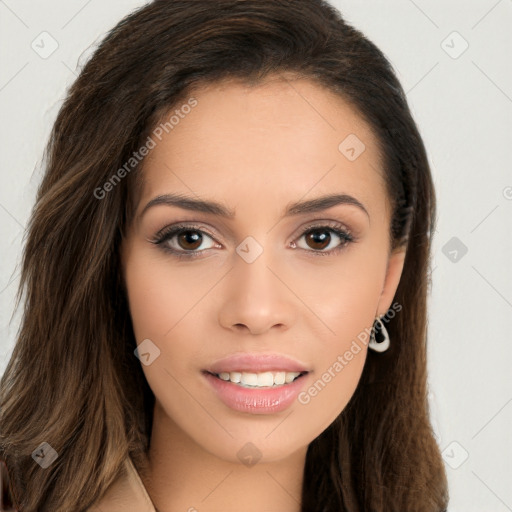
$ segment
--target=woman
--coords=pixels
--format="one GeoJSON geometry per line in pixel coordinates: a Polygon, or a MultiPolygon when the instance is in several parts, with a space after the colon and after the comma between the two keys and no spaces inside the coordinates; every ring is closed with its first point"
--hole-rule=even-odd
{"type": "Polygon", "coordinates": [[[125,18],[110,32],[73,85],[55,123],[47,151],[47,166],[29,226],[18,301],[25,291],[25,310],[19,337],[1,384],[1,457],[8,468],[14,502],[24,511],[194,511],[446,511],[448,493],[443,464],[430,424],[427,397],[426,352],[427,301],[431,238],[435,221],[435,195],[426,153],[401,87],[384,55],[323,0],[190,0],[152,2],[125,18]]]}

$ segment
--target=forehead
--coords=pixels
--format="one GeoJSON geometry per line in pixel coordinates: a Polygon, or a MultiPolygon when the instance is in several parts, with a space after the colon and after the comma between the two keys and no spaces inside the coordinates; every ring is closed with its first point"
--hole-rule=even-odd
{"type": "Polygon", "coordinates": [[[277,77],[255,85],[248,85],[239,81],[225,81],[196,88],[183,102],[176,105],[163,118],[161,124],[155,127],[151,136],[155,144],[142,165],[143,180],[142,203],[157,195],[175,192],[220,200],[231,206],[272,199],[282,205],[308,195],[312,198],[327,193],[345,193],[353,195],[366,204],[372,204],[376,214],[385,214],[388,206],[377,142],[370,128],[352,107],[338,95],[307,79],[285,79],[277,77]],[[190,97],[195,99],[195,105],[191,108],[185,106],[190,97]]]}

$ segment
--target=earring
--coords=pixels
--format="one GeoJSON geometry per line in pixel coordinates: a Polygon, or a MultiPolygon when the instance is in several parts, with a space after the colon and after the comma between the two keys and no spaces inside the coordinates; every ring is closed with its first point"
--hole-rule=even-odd
{"type": "Polygon", "coordinates": [[[390,340],[388,331],[379,317],[377,317],[374,323],[370,337],[369,348],[377,352],[384,352],[389,348],[390,344],[390,340]],[[376,321],[379,325],[379,330],[378,332],[379,336],[379,340],[377,338],[376,321]]]}

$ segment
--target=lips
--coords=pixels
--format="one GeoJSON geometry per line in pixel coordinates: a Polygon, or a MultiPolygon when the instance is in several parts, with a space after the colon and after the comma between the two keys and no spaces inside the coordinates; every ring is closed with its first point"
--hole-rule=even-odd
{"type": "Polygon", "coordinates": [[[301,391],[308,383],[307,377],[303,376],[296,378],[293,382],[273,387],[255,387],[251,389],[244,387],[232,382],[223,380],[213,375],[207,371],[203,371],[205,380],[223,404],[234,411],[245,413],[262,415],[283,412],[293,405],[301,391]]]}
{"type": "Polygon", "coordinates": [[[306,365],[292,358],[278,354],[239,353],[236,353],[216,361],[209,367],[203,370],[213,374],[236,372],[257,373],[269,371],[276,372],[294,372],[305,373],[311,371],[306,365]]]}

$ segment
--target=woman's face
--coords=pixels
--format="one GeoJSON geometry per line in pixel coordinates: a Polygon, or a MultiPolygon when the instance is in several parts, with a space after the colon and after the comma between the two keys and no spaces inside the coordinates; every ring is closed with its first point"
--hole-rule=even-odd
{"type": "Polygon", "coordinates": [[[403,253],[388,254],[390,212],[375,139],[363,120],[342,99],[309,81],[303,80],[273,80],[252,88],[232,81],[199,89],[184,109],[178,106],[168,115],[177,115],[165,129],[155,129],[143,168],[144,186],[137,214],[122,247],[123,269],[135,335],[140,348],[143,371],[156,398],[156,408],[170,429],[224,460],[239,462],[241,449],[257,452],[262,461],[277,460],[304,448],[334,421],[352,397],[361,375],[367,352],[367,334],[376,316],[389,310],[403,267],[403,253]],[[295,363],[269,360],[218,362],[235,354],[286,356],[295,363]],[[335,195],[350,197],[347,202],[330,202],[321,209],[312,208],[318,198],[335,195]],[[308,371],[291,384],[280,384],[293,369],[308,371]],[[222,215],[215,208],[194,206],[199,201],[214,202],[233,216],[222,215]],[[278,387],[248,388],[222,378],[267,386],[277,381],[278,387]],[[170,200],[177,195],[189,201],[180,207],[170,200]],[[179,224],[187,229],[173,234],[169,230],[179,224]]]}

